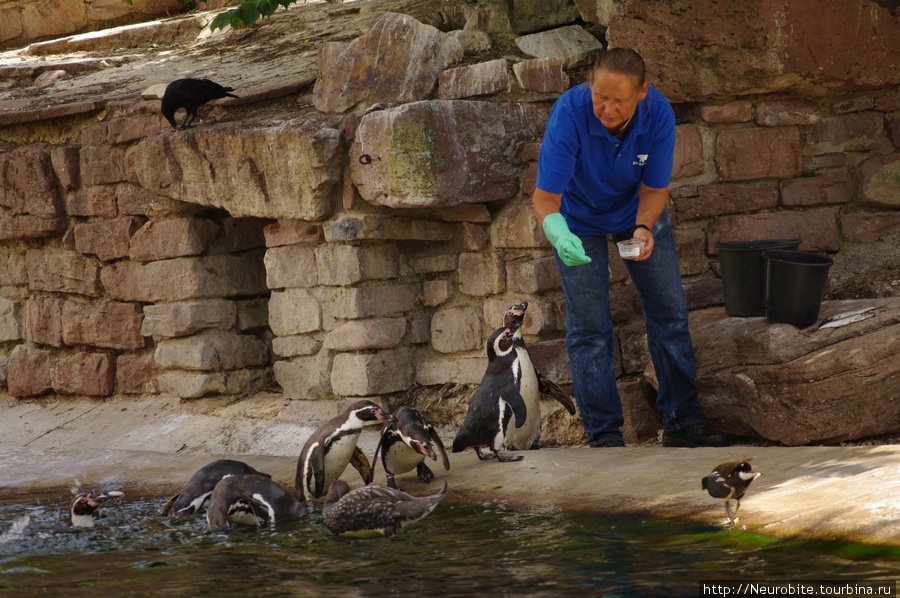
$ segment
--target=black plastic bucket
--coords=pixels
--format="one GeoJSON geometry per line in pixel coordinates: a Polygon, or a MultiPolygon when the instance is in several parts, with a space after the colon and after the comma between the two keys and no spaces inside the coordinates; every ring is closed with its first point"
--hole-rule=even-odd
{"type": "Polygon", "coordinates": [[[796,325],[802,327],[809,326],[817,321],[828,278],[828,274],[833,261],[830,257],[808,252],[781,250],[771,250],[763,253],[767,269],[766,316],[772,320],[796,325]]]}
{"type": "Polygon", "coordinates": [[[762,255],[763,251],[783,249],[795,250],[800,246],[801,238],[791,239],[760,240],[725,242],[716,241],[715,246],[719,252],[726,314],[731,316],[743,317],[766,316],[766,265],[762,255]]]}

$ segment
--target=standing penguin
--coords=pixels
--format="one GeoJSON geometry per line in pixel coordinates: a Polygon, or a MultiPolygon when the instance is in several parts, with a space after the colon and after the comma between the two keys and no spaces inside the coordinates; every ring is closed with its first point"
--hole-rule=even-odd
{"type": "Polygon", "coordinates": [[[533,368],[523,368],[514,345],[514,334],[521,325],[521,321],[513,321],[508,327],[497,329],[490,336],[487,343],[488,366],[480,384],[471,397],[466,417],[453,442],[452,452],[457,453],[473,446],[479,459],[484,460],[494,456],[484,456],[481,451],[482,447],[489,447],[500,461],[520,461],[522,456],[507,457],[499,451],[508,448],[529,448],[524,443],[513,446],[510,437],[511,432],[518,441],[533,434],[536,418],[534,409],[528,405],[537,405],[537,383],[533,368]]]}
{"type": "Polygon", "coordinates": [[[735,523],[737,513],[740,507],[740,500],[746,492],[751,482],[762,474],[753,471],[750,462],[753,458],[747,458],[742,460],[728,462],[720,464],[712,471],[710,475],[702,478],[701,483],[702,490],[707,490],[710,496],[725,499],[726,513],[731,523],[735,523]],[[734,498],[737,504],[732,513],[730,502],[734,498]]]}
{"type": "MultiPolygon", "coordinates": [[[[570,415],[575,415],[576,409],[573,397],[569,394],[563,391],[558,385],[542,375],[540,372],[535,369],[538,382],[538,390],[541,395],[546,395],[556,400],[567,410],[570,415]]],[[[524,316],[528,306],[528,302],[524,300],[519,304],[511,306],[504,315],[503,322],[503,326],[508,326],[513,320],[520,320],[524,322],[524,316]]],[[[517,352],[522,353],[527,353],[521,329],[517,333],[516,338],[521,340],[521,347],[517,344],[517,352]]]]}
{"type": "Polygon", "coordinates": [[[210,495],[217,484],[223,477],[230,475],[255,474],[271,478],[269,474],[260,472],[240,461],[223,459],[212,462],[195,472],[182,492],[172,497],[162,508],[162,515],[174,518],[199,512],[205,508],[209,501],[210,495]]]}
{"type": "Polygon", "coordinates": [[[355,535],[359,536],[378,535],[392,536],[400,529],[415,522],[429,514],[446,494],[447,490],[446,481],[440,493],[422,497],[415,497],[399,490],[376,485],[369,485],[351,490],[348,484],[342,480],[337,480],[331,484],[323,509],[323,519],[326,526],[333,534],[355,535]]]}
{"type": "Polygon", "coordinates": [[[449,471],[449,460],[444,446],[434,426],[412,407],[403,406],[396,413],[396,421],[388,425],[383,432],[373,458],[377,463],[378,451],[382,450],[382,464],[384,468],[389,488],[400,489],[395,479],[395,475],[416,469],[419,480],[426,483],[434,480],[434,474],[424,462],[426,456],[430,457],[433,461],[437,461],[436,446],[441,455],[444,469],[449,471]]]}
{"type": "Polygon", "coordinates": [[[212,531],[230,531],[232,523],[257,526],[271,525],[277,522],[304,517],[307,513],[305,505],[281,485],[262,475],[254,474],[226,475],[215,487],[210,496],[206,515],[208,524],[212,531]]]}
{"type": "Polygon", "coordinates": [[[365,484],[372,482],[373,472],[368,460],[356,443],[364,426],[387,420],[393,421],[393,416],[371,401],[362,400],[351,405],[340,415],[328,421],[310,436],[304,446],[298,459],[295,481],[295,487],[300,499],[312,504],[316,498],[323,496],[333,481],[341,475],[348,464],[352,464],[362,477],[365,484]]]}

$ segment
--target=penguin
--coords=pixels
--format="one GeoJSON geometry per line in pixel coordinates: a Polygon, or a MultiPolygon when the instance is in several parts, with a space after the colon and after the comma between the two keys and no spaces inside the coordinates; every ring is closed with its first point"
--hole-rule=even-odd
{"type": "Polygon", "coordinates": [[[304,503],[296,498],[285,488],[268,477],[257,474],[237,474],[225,476],[218,482],[210,495],[206,516],[209,527],[214,532],[229,531],[233,524],[262,526],[273,525],[278,522],[304,517],[308,514],[304,503]]]}
{"type": "Polygon", "coordinates": [[[352,404],[340,415],[328,421],[312,434],[306,442],[298,459],[295,481],[295,486],[298,496],[312,506],[317,498],[323,497],[331,483],[341,475],[348,464],[352,464],[362,477],[365,484],[372,482],[373,472],[368,460],[356,443],[364,426],[388,420],[393,421],[394,417],[375,403],[363,399],[352,404]]]}
{"type": "Polygon", "coordinates": [[[500,451],[507,448],[528,448],[523,445],[512,447],[509,436],[511,430],[525,428],[532,431],[525,435],[533,435],[535,417],[533,408],[530,417],[528,405],[522,394],[523,386],[529,395],[529,400],[536,403],[537,383],[533,377],[525,382],[523,369],[514,345],[514,335],[522,323],[516,320],[506,327],[495,330],[490,336],[487,342],[488,365],[481,382],[471,397],[466,417],[453,442],[452,452],[456,453],[473,446],[479,459],[484,460],[497,457],[499,461],[519,461],[524,457],[503,455],[500,451]],[[495,454],[485,457],[481,451],[482,447],[489,447],[495,454]]]}
{"type": "Polygon", "coordinates": [[[401,490],[395,479],[395,475],[416,469],[419,480],[427,483],[433,481],[434,475],[424,461],[426,456],[430,457],[433,461],[437,461],[436,446],[441,455],[444,469],[449,471],[449,460],[444,446],[434,426],[429,422],[413,407],[403,406],[395,413],[396,421],[385,427],[373,458],[377,462],[379,450],[381,450],[382,462],[386,475],[388,488],[401,490]]]}
{"type": "Polygon", "coordinates": [[[725,499],[726,513],[732,525],[735,523],[737,513],[740,507],[740,500],[746,492],[751,482],[762,474],[753,470],[750,462],[753,458],[747,458],[742,460],[728,462],[717,465],[710,475],[701,478],[701,489],[707,491],[711,497],[725,499]],[[734,498],[737,504],[732,513],[730,502],[734,498]]]}
{"type": "Polygon", "coordinates": [[[240,461],[223,459],[212,462],[195,472],[182,492],[169,499],[162,509],[161,515],[173,518],[200,512],[208,505],[210,495],[218,482],[226,475],[255,474],[270,478],[269,474],[263,473],[240,461]]]}
{"type": "MultiPolygon", "coordinates": [[[[513,430],[510,436],[510,441],[513,447],[521,449],[526,448],[536,449],[541,436],[541,426],[540,395],[546,395],[558,401],[571,415],[575,415],[575,401],[555,383],[547,379],[534,367],[522,336],[522,330],[520,327],[513,336],[513,345],[516,349],[523,371],[523,386],[531,380],[532,372],[537,380],[537,396],[530,392],[522,391],[522,396],[525,400],[529,413],[529,419],[522,430],[513,430]]],[[[524,324],[525,318],[525,312],[528,308],[528,301],[524,301],[509,308],[503,316],[503,325],[508,326],[513,322],[518,321],[524,324]]]]}
{"type": "Polygon", "coordinates": [[[346,482],[340,479],[334,481],[330,486],[323,509],[323,519],[326,526],[334,535],[370,536],[377,535],[392,536],[403,527],[410,525],[429,514],[446,494],[447,486],[446,481],[442,490],[435,494],[422,497],[415,497],[396,489],[375,485],[368,485],[352,490],[346,482]]]}
{"type": "Polygon", "coordinates": [[[94,523],[93,514],[100,504],[109,499],[121,498],[125,493],[118,491],[108,491],[104,493],[79,492],[74,498],[70,508],[70,519],[73,526],[78,527],[94,527],[94,523]]]}

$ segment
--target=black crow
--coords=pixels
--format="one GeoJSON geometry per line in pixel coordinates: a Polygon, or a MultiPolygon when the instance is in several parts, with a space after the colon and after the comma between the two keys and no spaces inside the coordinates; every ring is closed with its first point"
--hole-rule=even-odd
{"type": "Polygon", "coordinates": [[[163,115],[175,129],[185,129],[191,126],[197,115],[198,108],[209,101],[226,97],[239,97],[229,92],[234,90],[230,87],[225,87],[207,79],[199,79],[187,78],[174,81],[167,86],[161,102],[161,111],[163,115]],[[187,112],[185,119],[180,127],[176,126],[174,115],[179,108],[185,108],[187,112]]]}

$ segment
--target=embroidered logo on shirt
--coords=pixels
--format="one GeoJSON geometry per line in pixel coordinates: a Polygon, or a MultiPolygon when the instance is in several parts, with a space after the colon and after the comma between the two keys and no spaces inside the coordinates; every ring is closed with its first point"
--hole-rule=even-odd
{"type": "Polygon", "coordinates": [[[645,165],[649,155],[647,154],[638,154],[637,156],[637,160],[633,161],[633,165],[643,166],[645,165]]]}

